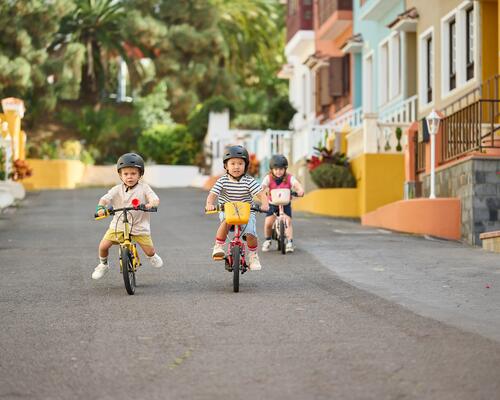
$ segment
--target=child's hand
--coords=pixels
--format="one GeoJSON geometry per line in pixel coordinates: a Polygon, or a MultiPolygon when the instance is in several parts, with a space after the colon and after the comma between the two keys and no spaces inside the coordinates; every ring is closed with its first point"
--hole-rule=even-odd
{"type": "Polygon", "coordinates": [[[263,204],[260,206],[260,210],[265,212],[269,211],[269,204],[263,204]]]}
{"type": "Polygon", "coordinates": [[[208,203],[207,203],[205,207],[205,210],[208,211],[214,211],[216,208],[214,204],[208,203]]]}
{"type": "Polygon", "coordinates": [[[300,190],[295,193],[297,193],[297,197],[303,197],[304,195],[304,190],[300,190]]]}
{"type": "Polygon", "coordinates": [[[102,208],[98,210],[97,213],[98,216],[104,216],[105,214],[105,209],[102,209],[102,208]]]}
{"type": "Polygon", "coordinates": [[[144,208],[146,209],[150,209],[154,206],[152,204],[148,203],[144,205],[144,208]]]}

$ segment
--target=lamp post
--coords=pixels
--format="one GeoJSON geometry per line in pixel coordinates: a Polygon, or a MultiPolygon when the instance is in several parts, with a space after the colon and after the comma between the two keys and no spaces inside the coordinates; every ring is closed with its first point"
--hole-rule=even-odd
{"type": "Polygon", "coordinates": [[[435,193],[435,137],[438,131],[441,118],[438,114],[434,108],[432,111],[426,118],[427,125],[430,136],[431,144],[431,169],[430,194],[429,198],[433,199],[436,198],[435,193]]]}

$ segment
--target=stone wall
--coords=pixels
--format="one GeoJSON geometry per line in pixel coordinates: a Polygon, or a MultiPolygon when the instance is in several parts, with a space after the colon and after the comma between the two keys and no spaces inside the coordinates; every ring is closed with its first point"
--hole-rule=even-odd
{"type": "MultiPolygon", "coordinates": [[[[436,171],[436,184],[435,191],[437,197],[457,197],[461,199],[462,240],[468,244],[480,246],[481,242],[479,237],[481,233],[500,229],[500,222],[498,214],[500,207],[500,175],[496,173],[500,171],[500,158],[476,156],[436,171]]],[[[423,180],[423,196],[428,198],[429,194],[430,175],[426,175],[423,180]]]]}

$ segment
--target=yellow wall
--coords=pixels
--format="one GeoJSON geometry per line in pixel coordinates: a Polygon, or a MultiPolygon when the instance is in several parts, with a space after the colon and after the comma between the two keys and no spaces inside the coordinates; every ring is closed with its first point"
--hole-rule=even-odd
{"type": "Polygon", "coordinates": [[[297,199],[293,201],[293,209],[297,211],[304,211],[316,214],[340,217],[359,217],[358,196],[359,192],[357,188],[350,189],[346,188],[334,188],[330,189],[321,189],[315,190],[305,195],[304,198],[297,199]]]}
{"type": "Polygon", "coordinates": [[[75,188],[82,178],[85,170],[85,165],[81,162],[77,160],[54,160],[32,159],[27,160],[29,166],[33,169],[33,175],[29,178],[23,180],[22,183],[27,190],[54,189],[71,189],[75,188]]]}
{"type": "Polygon", "coordinates": [[[352,160],[352,170],[357,182],[357,189],[336,188],[315,190],[305,195],[304,198],[295,200],[293,204],[294,210],[311,212],[317,214],[340,217],[359,217],[384,205],[403,199],[404,171],[404,156],[400,154],[364,154],[352,160]]]}
{"type": "Polygon", "coordinates": [[[353,173],[356,178],[360,193],[359,206],[361,215],[374,210],[383,205],[403,199],[404,175],[404,155],[400,154],[364,154],[351,161],[353,173]]]}
{"type": "Polygon", "coordinates": [[[497,2],[489,2],[483,1],[480,8],[481,16],[480,15],[481,24],[480,26],[482,38],[482,46],[481,50],[482,62],[482,67],[481,76],[483,82],[498,73],[498,30],[498,19],[497,2]]]}

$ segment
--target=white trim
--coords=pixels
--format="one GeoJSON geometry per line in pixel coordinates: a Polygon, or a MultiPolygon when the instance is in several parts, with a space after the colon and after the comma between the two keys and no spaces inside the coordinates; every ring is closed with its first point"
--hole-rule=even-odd
{"type": "Polygon", "coordinates": [[[374,80],[373,82],[374,74],[374,51],[372,50],[363,56],[362,63],[362,101],[363,113],[370,113],[374,111],[374,100],[373,102],[374,93],[373,89],[374,85],[374,80]],[[368,71],[368,62],[370,62],[370,71],[368,71]]]}
{"type": "Polygon", "coordinates": [[[391,33],[378,44],[379,56],[378,61],[379,65],[378,72],[378,90],[379,94],[378,99],[379,108],[384,107],[391,103],[402,95],[402,67],[403,45],[403,35],[397,31],[391,31],[391,33]],[[400,46],[395,46],[398,41],[400,46]]]}
{"type": "Polygon", "coordinates": [[[441,82],[442,100],[450,97],[472,84],[478,84],[480,70],[478,65],[480,60],[479,41],[480,34],[479,23],[479,3],[467,0],[463,2],[457,7],[452,10],[442,18],[440,26],[441,30],[441,82]],[[473,8],[473,20],[474,30],[473,34],[474,42],[474,75],[472,79],[467,80],[466,68],[467,58],[466,52],[467,48],[466,34],[467,30],[466,23],[466,11],[471,5],[473,8]],[[456,51],[456,64],[455,68],[456,72],[456,81],[455,88],[450,91],[449,80],[449,70],[450,66],[449,61],[450,56],[449,45],[449,22],[454,19],[455,21],[456,51]]]}
{"type": "Polygon", "coordinates": [[[419,109],[424,109],[433,105],[436,98],[436,88],[435,81],[436,83],[435,52],[435,42],[434,27],[433,25],[419,35],[418,42],[418,58],[419,62],[418,71],[419,80],[418,78],[419,109]],[[427,102],[427,62],[428,64],[426,47],[427,41],[430,36],[432,39],[432,50],[431,71],[433,72],[432,77],[432,87],[433,93],[431,102],[427,102]]]}

